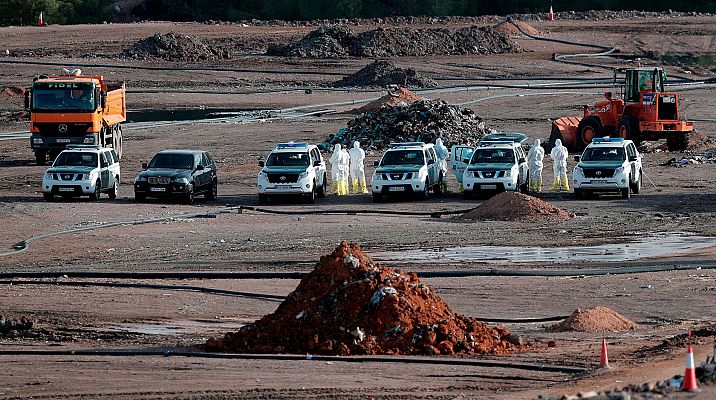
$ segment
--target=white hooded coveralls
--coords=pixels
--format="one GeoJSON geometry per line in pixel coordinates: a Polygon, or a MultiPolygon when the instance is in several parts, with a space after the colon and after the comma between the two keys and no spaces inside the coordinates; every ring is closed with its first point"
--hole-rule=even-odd
{"type": "Polygon", "coordinates": [[[553,170],[555,178],[559,178],[559,179],[567,177],[567,165],[568,151],[566,147],[562,145],[560,138],[555,141],[555,145],[550,154],[553,161],[553,170]]]}
{"type": "Polygon", "coordinates": [[[528,158],[530,174],[531,179],[536,180],[542,180],[542,172],[544,164],[543,162],[545,153],[541,145],[540,139],[535,139],[533,146],[530,149],[528,153],[528,158]]]}
{"type": "Polygon", "coordinates": [[[354,141],[353,146],[349,151],[350,161],[350,177],[354,184],[361,181],[365,181],[364,161],[365,157],[365,151],[360,147],[360,143],[358,141],[354,141]]]}

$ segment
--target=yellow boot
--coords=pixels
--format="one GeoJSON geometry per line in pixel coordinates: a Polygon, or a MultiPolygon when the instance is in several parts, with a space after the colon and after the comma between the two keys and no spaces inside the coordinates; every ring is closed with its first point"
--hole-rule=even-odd
{"type": "Polygon", "coordinates": [[[359,182],[357,180],[353,180],[352,183],[352,187],[354,195],[355,194],[359,193],[359,182]]]}
{"type": "Polygon", "coordinates": [[[366,184],[366,180],[364,179],[362,179],[357,182],[359,182],[360,192],[362,194],[368,194],[367,186],[366,184]]]}
{"type": "Polygon", "coordinates": [[[542,192],[542,180],[540,177],[536,182],[536,190],[538,193],[542,192]]]}
{"type": "Polygon", "coordinates": [[[555,176],[554,181],[552,188],[551,187],[550,191],[554,192],[558,190],[559,190],[560,186],[560,180],[557,176],[556,178],[555,176]]]}
{"type": "Polygon", "coordinates": [[[563,190],[568,191],[570,190],[569,186],[568,179],[565,175],[561,180],[561,186],[563,190]]]}
{"type": "Polygon", "coordinates": [[[336,181],[333,181],[332,184],[332,191],[335,196],[341,195],[340,186],[340,182],[336,181]]]}
{"type": "Polygon", "coordinates": [[[449,192],[448,191],[448,184],[446,180],[444,178],[441,183],[442,192],[445,193],[449,192]]]}
{"type": "Polygon", "coordinates": [[[346,179],[342,181],[343,187],[343,195],[348,195],[349,193],[349,184],[348,179],[346,179]]]}

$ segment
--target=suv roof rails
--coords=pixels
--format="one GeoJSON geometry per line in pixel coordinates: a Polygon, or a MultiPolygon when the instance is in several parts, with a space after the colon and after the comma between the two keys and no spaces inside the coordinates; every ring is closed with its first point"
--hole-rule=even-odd
{"type": "Polygon", "coordinates": [[[390,143],[390,147],[405,147],[422,146],[426,145],[425,142],[392,142],[394,143],[390,143]]]}
{"type": "Polygon", "coordinates": [[[92,145],[88,144],[69,144],[65,146],[65,149],[95,149],[99,150],[103,147],[97,144],[92,145]]]}
{"type": "Polygon", "coordinates": [[[507,144],[511,145],[520,143],[508,140],[488,140],[486,141],[480,141],[478,142],[478,146],[479,146],[502,145],[507,144]]]}
{"type": "Polygon", "coordinates": [[[594,143],[615,143],[624,142],[624,138],[618,137],[619,138],[604,137],[602,138],[593,138],[592,141],[594,143]]]}
{"type": "Polygon", "coordinates": [[[301,142],[297,143],[293,142],[290,142],[286,143],[279,143],[276,145],[276,149],[293,148],[305,148],[309,147],[309,144],[305,142],[301,142]]]}

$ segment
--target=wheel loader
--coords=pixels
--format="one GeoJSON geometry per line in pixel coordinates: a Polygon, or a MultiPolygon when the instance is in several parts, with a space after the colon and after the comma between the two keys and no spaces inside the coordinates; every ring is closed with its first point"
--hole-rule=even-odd
{"type": "Polygon", "coordinates": [[[561,139],[563,144],[571,151],[582,151],[595,137],[620,137],[631,140],[638,146],[642,141],[666,139],[669,151],[685,150],[688,144],[689,135],[693,130],[693,122],[686,121],[680,114],[679,94],[671,92],[664,92],[664,84],[666,76],[662,68],[653,68],[638,67],[625,69],[624,84],[621,89],[621,98],[614,98],[611,92],[604,93],[606,100],[598,102],[591,109],[585,104],[583,117],[572,116],[559,118],[553,122],[551,134],[547,147],[552,148],[556,139],[561,139]]]}

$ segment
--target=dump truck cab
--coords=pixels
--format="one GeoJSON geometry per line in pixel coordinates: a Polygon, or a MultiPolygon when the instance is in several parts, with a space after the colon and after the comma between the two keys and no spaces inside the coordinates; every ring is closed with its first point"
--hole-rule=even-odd
{"type": "Polygon", "coordinates": [[[38,76],[34,78],[32,88],[26,93],[25,106],[31,113],[30,128],[30,144],[35,153],[37,164],[44,164],[48,154],[53,158],[68,145],[83,144],[114,148],[118,156],[122,156],[120,123],[126,121],[125,83],[108,85],[101,76],[81,76],[78,69],[74,74],[51,76],[38,76]]]}

